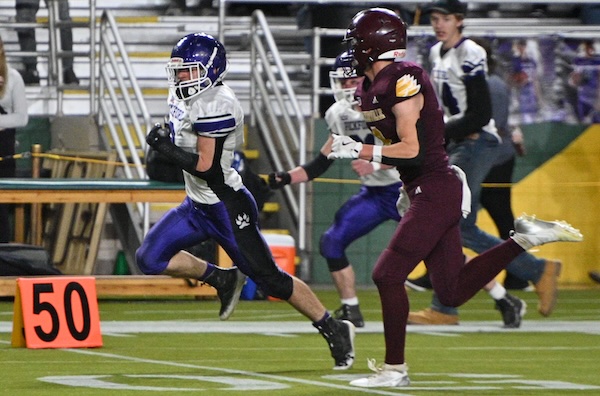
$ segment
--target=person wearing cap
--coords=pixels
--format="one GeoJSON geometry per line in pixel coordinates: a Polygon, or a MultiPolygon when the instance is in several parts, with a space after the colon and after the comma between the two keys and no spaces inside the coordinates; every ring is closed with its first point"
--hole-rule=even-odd
{"type": "MultiPolygon", "coordinates": [[[[446,147],[450,164],[458,166],[465,172],[472,195],[470,214],[460,222],[463,246],[480,253],[500,244],[502,240],[481,230],[476,224],[478,210],[480,203],[481,185],[492,168],[499,153],[500,138],[492,118],[492,106],[487,77],[487,56],[484,48],[463,35],[466,6],[458,0],[439,0],[428,5],[425,10],[430,16],[430,21],[438,42],[430,50],[431,75],[441,105],[444,111],[446,147]]],[[[538,258],[524,252],[508,265],[507,271],[520,279],[530,281],[534,284],[539,297],[538,311],[544,316],[548,316],[556,304],[557,279],[562,263],[538,258]]],[[[526,310],[526,302],[507,293],[505,288],[496,281],[491,281],[485,288],[496,302],[496,307],[502,314],[505,327],[519,327],[526,310]]],[[[456,308],[443,306],[434,294],[431,307],[424,310],[410,313],[407,321],[412,324],[458,324],[458,312],[456,308]]]]}

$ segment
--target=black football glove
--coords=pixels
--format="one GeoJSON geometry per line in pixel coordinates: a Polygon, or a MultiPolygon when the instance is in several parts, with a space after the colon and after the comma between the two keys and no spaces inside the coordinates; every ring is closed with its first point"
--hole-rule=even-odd
{"type": "Polygon", "coordinates": [[[170,135],[170,130],[164,128],[160,123],[156,123],[152,129],[151,129],[146,138],[146,141],[151,147],[156,148],[160,145],[161,141],[163,143],[167,142],[172,143],[170,135]]]}
{"type": "Polygon", "coordinates": [[[270,173],[268,178],[269,186],[272,189],[279,189],[291,183],[291,176],[288,172],[284,172],[280,171],[281,172],[276,172],[270,173]]]}

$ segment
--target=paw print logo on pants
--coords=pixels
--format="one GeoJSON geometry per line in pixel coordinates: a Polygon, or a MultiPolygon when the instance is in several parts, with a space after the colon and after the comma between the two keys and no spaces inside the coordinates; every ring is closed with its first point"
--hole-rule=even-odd
{"type": "Polygon", "coordinates": [[[236,223],[238,227],[240,230],[250,225],[250,217],[245,213],[241,213],[243,214],[239,214],[236,219],[236,223]]]}

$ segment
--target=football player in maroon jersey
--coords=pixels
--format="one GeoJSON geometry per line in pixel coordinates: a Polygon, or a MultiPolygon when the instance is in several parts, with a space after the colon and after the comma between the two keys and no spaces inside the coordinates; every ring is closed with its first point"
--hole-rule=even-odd
{"type": "MultiPolygon", "coordinates": [[[[442,303],[449,306],[459,306],[467,301],[500,272],[515,257],[534,246],[555,241],[581,241],[583,237],[580,232],[564,222],[546,222],[531,216],[521,216],[515,222],[515,233],[506,241],[474,258],[465,265],[460,232],[460,219],[470,211],[470,195],[463,172],[458,167],[450,167],[444,146],[444,119],[430,78],[420,66],[402,60],[406,50],[406,24],[392,11],[381,7],[360,11],[352,20],[345,35],[345,41],[349,42],[357,74],[366,76],[358,98],[365,120],[375,136],[384,142],[383,146],[370,145],[358,142],[347,136],[334,136],[330,158],[358,158],[395,166],[399,172],[410,202],[387,247],[378,258],[372,276],[379,292],[382,308],[386,352],[384,362],[380,367],[371,359],[368,366],[376,372],[372,376],[351,381],[351,385],[363,387],[389,387],[406,386],[410,383],[405,360],[405,337],[409,305],[404,283],[408,274],[423,260],[430,274],[433,287],[442,303]]],[[[398,203],[407,201],[401,198],[398,203]]]]}

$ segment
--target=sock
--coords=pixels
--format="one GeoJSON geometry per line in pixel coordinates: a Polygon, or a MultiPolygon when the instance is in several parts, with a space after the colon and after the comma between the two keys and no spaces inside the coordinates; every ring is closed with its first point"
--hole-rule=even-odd
{"type": "Polygon", "coordinates": [[[199,278],[199,280],[203,280],[215,271],[215,265],[207,262],[207,266],[206,270],[203,275],[199,278]]]}
{"type": "Polygon", "coordinates": [[[492,289],[488,291],[489,295],[495,300],[499,300],[503,299],[506,295],[506,290],[500,283],[496,282],[492,289]]]}
{"type": "Polygon", "coordinates": [[[388,364],[386,363],[387,368],[395,371],[402,372],[406,372],[408,371],[408,367],[406,363],[398,364],[388,364]]]}
{"type": "Polygon", "coordinates": [[[317,328],[322,328],[325,324],[325,323],[330,316],[329,312],[326,311],[324,315],[320,320],[313,322],[313,326],[317,328]]]}
{"type": "Polygon", "coordinates": [[[353,306],[357,306],[359,305],[359,301],[357,297],[352,297],[354,298],[342,299],[341,298],[341,303],[347,305],[353,306]]]}

